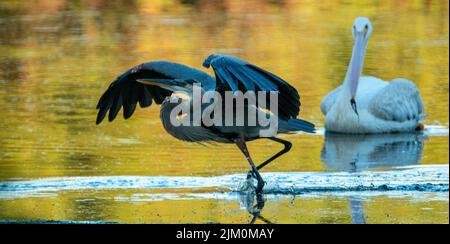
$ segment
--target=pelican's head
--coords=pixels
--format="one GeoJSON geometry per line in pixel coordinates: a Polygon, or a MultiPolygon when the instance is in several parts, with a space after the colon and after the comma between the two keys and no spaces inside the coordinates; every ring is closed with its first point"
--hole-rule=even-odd
{"type": "Polygon", "coordinates": [[[372,32],[372,25],[369,19],[364,17],[356,18],[352,28],[352,32],[354,40],[354,44],[352,58],[347,73],[346,80],[349,84],[351,96],[351,105],[356,114],[358,114],[355,98],[358,85],[360,77],[362,72],[366,50],[367,43],[370,36],[372,32]]]}
{"type": "Polygon", "coordinates": [[[365,17],[359,17],[355,19],[352,30],[352,33],[355,40],[358,35],[361,35],[366,42],[367,42],[373,30],[373,29],[372,25],[369,19],[365,17]]]}

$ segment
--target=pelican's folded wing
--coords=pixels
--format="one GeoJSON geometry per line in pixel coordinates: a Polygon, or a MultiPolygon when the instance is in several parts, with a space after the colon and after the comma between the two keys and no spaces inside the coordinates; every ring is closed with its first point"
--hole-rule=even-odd
{"type": "Polygon", "coordinates": [[[369,106],[369,112],[376,117],[385,120],[403,122],[410,120],[420,121],[423,117],[422,113],[424,109],[423,103],[416,85],[411,81],[404,79],[394,79],[385,87],[378,92],[371,100],[369,106]]]}
{"type": "Polygon", "coordinates": [[[224,55],[210,55],[202,65],[208,69],[211,65],[214,70],[216,76],[217,88],[219,89],[233,91],[240,91],[244,92],[248,91],[252,91],[256,92],[261,91],[271,91],[278,92],[278,114],[280,117],[285,119],[294,118],[300,113],[300,96],[296,89],[290,85],[285,81],[277,76],[263,69],[238,58],[224,55]]]}
{"type": "Polygon", "coordinates": [[[181,64],[163,61],[157,61],[144,63],[133,68],[127,71],[115,79],[101,97],[97,105],[98,113],[96,123],[99,124],[105,117],[109,110],[108,121],[114,120],[121,108],[124,107],[123,114],[125,119],[129,118],[134,112],[138,102],[142,108],[151,106],[153,100],[160,105],[166,97],[171,95],[172,91],[153,85],[148,85],[138,82],[138,80],[145,81],[153,81],[159,83],[164,83],[167,87],[183,81],[190,81],[194,80],[203,83],[214,83],[215,81],[211,76],[204,72],[181,64]]]}

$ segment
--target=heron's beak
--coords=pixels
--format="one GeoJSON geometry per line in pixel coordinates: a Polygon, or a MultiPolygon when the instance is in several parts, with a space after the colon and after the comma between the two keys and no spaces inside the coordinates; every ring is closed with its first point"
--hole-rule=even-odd
{"type": "Polygon", "coordinates": [[[352,97],[351,101],[351,105],[356,114],[358,115],[355,98],[358,86],[362,71],[363,67],[367,41],[366,37],[367,31],[355,32],[355,41],[351,63],[349,68],[348,75],[347,79],[349,79],[350,85],[349,83],[351,96],[352,97]]]}
{"type": "Polygon", "coordinates": [[[183,91],[187,88],[186,87],[191,85],[195,83],[195,81],[193,80],[173,79],[156,79],[140,78],[136,80],[137,82],[146,85],[156,86],[172,91],[183,91]]]}
{"type": "Polygon", "coordinates": [[[136,81],[145,85],[149,85],[158,86],[164,88],[171,86],[175,87],[176,86],[183,86],[187,84],[186,80],[168,79],[152,79],[140,78],[142,79],[137,79],[136,81]]]}
{"type": "Polygon", "coordinates": [[[136,81],[145,85],[149,85],[158,86],[161,84],[159,83],[151,80],[139,79],[136,81]]]}

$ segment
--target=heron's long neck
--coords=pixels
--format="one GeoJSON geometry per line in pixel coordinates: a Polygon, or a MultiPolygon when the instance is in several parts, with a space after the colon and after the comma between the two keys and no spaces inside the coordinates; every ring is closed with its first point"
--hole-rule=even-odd
{"type": "MultiPolygon", "coordinates": [[[[219,141],[224,140],[218,137],[208,129],[200,125],[196,125],[192,120],[192,116],[190,116],[186,113],[182,113],[188,111],[180,111],[178,106],[185,106],[186,104],[182,105],[180,104],[184,102],[175,103],[171,103],[167,97],[161,105],[160,118],[166,131],[171,135],[176,138],[180,140],[192,142],[211,141],[219,141]],[[173,125],[171,119],[171,117],[179,117],[172,114],[181,112],[181,114],[177,114],[181,117],[179,118],[172,118],[173,120],[177,120],[179,122],[178,125],[173,125]],[[190,123],[183,123],[186,119],[190,123]]],[[[193,114],[192,110],[193,108],[189,102],[189,108],[183,107],[190,110],[189,114],[193,114]]]]}
{"type": "Polygon", "coordinates": [[[171,103],[169,99],[170,98],[166,98],[161,105],[160,114],[160,118],[162,122],[163,126],[167,132],[176,138],[178,138],[178,135],[180,135],[182,128],[179,126],[174,126],[170,120],[171,116],[172,109],[173,109],[181,103],[171,103]]]}

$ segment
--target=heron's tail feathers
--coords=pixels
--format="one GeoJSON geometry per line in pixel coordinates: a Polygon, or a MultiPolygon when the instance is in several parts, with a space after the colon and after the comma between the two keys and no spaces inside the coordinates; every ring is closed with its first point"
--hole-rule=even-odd
{"type": "Polygon", "coordinates": [[[284,133],[291,132],[297,132],[301,131],[309,133],[315,133],[316,129],[315,130],[315,125],[307,121],[300,119],[290,119],[286,122],[288,123],[280,123],[279,127],[280,127],[281,132],[286,132],[284,133]]]}

